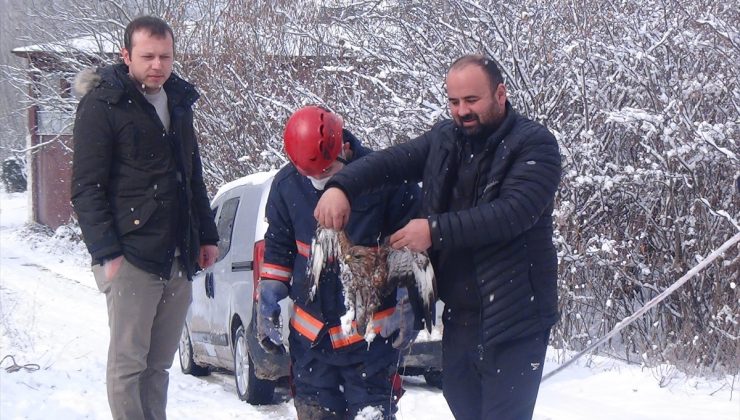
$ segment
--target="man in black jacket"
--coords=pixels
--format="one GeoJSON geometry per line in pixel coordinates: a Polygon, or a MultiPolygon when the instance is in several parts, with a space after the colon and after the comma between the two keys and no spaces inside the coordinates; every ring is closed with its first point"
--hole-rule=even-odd
{"type": "Polygon", "coordinates": [[[508,102],[502,76],[494,61],[478,55],[468,55],[455,60],[447,75],[447,93],[452,120],[444,120],[416,139],[370,155],[348,166],[332,177],[314,212],[318,222],[327,227],[340,228],[346,223],[350,203],[362,194],[382,188],[388,183],[422,182],[422,219],[414,219],[391,236],[391,246],[419,251],[428,249],[438,278],[439,296],[445,302],[443,346],[443,393],[457,419],[531,419],[538,391],[550,329],[557,320],[557,260],[552,238],[553,203],[560,177],[561,163],[557,142],[545,127],[518,114],[508,102]]]}
{"type": "Polygon", "coordinates": [[[171,28],[159,18],[144,16],[133,20],[124,31],[123,63],[81,73],[75,82],[77,92],[84,94],[78,106],[74,130],[72,200],[87,247],[92,257],[93,273],[100,290],[105,293],[108,307],[110,338],[107,368],[107,387],[109,404],[114,419],[166,419],[168,375],[192,295],[190,279],[197,266],[206,268],[216,260],[218,235],[210,210],[193,123],[192,105],[199,96],[193,86],[172,73],[174,38],[171,28]]]}

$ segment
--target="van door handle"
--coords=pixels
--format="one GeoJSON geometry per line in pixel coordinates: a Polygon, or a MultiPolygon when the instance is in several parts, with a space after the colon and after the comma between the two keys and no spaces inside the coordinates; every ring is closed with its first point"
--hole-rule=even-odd
{"type": "Polygon", "coordinates": [[[205,287],[206,297],[210,298],[214,298],[214,286],[213,273],[211,272],[207,272],[209,273],[206,273],[205,283],[205,287]]]}
{"type": "Polygon", "coordinates": [[[231,268],[233,272],[244,271],[248,271],[253,269],[253,261],[241,261],[239,262],[232,262],[232,266],[231,268]]]}

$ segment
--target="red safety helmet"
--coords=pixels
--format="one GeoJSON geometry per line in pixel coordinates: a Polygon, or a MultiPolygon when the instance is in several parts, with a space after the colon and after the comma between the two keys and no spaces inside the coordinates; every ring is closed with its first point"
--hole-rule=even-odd
{"type": "Polygon", "coordinates": [[[285,127],[284,136],[285,149],[291,161],[304,176],[319,177],[338,157],[342,148],[342,139],[343,121],[338,115],[318,106],[306,106],[296,111],[288,120],[285,127]]]}

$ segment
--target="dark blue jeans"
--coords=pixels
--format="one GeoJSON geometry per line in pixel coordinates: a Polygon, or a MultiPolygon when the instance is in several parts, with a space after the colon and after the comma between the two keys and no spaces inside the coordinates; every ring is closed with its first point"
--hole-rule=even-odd
{"type": "Polygon", "coordinates": [[[479,325],[463,326],[446,322],[443,336],[443,394],[456,420],[522,420],[531,419],[538,392],[550,330],[545,331],[519,339],[487,347],[479,348],[481,334],[479,325]]]}

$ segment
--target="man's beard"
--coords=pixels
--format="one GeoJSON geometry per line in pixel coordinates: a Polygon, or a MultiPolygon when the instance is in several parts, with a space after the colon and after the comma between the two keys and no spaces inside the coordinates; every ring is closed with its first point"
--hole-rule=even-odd
{"type": "Polygon", "coordinates": [[[489,137],[498,127],[500,125],[498,121],[494,123],[488,124],[481,124],[479,118],[476,114],[473,118],[462,120],[458,123],[458,121],[454,121],[457,127],[458,127],[465,137],[474,140],[485,139],[489,137]],[[466,127],[463,125],[465,121],[470,121],[475,119],[479,124],[474,127],[466,127]]]}

